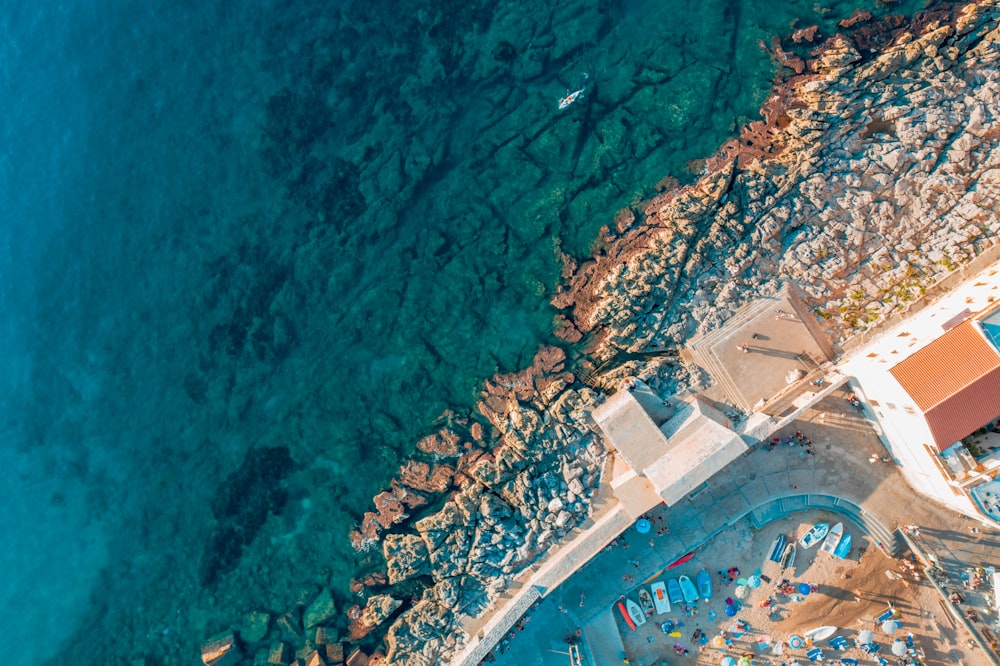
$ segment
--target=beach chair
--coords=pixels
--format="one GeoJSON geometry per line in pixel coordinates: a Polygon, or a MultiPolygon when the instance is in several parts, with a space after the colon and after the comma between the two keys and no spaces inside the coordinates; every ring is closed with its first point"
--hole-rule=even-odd
{"type": "Polygon", "coordinates": [[[905,641],[907,648],[913,648],[914,646],[914,638],[912,634],[907,634],[905,641]]]}
{"type": "Polygon", "coordinates": [[[818,648],[813,647],[806,654],[807,658],[811,661],[823,661],[823,655],[822,651],[818,648]]]}
{"type": "Polygon", "coordinates": [[[889,662],[884,658],[879,656],[875,658],[880,666],[889,666],[889,662]]]}
{"type": "Polygon", "coordinates": [[[895,616],[896,612],[894,608],[890,608],[884,612],[876,618],[876,622],[880,623],[889,619],[895,616]]]}
{"type": "Polygon", "coordinates": [[[839,663],[843,666],[858,666],[858,662],[857,659],[851,658],[845,658],[840,658],[839,663]]]}
{"type": "Polygon", "coordinates": [[[848,642],[845,637],[840,636],[836,636],[831,638],[829,642],[831,647],[837,650],[846,650],[848,647],[848,642]]]}

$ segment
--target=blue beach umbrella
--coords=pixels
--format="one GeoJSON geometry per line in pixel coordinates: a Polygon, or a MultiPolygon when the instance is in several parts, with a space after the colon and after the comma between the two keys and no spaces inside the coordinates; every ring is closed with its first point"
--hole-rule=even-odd
{"type": "Polygon", "coordinates": [[[798,587],[799,593],[803,595],[809,595],[811,591],[810,585],[806,583],[800,583],[798,587]]]}
{"type": "Polygon", "coordinates": [[[761,587],[761,578],[757,575],[753,575],[748,578],[747,584],[749,587],[755,589],[761,587]]]}
{"type": "Polygon", "coordinates": [[[637,531],[641,534],[645,534],[649,532],[651,528],[651,524],[649,520],[644,518],[640,518],[635,525],[637,531]]]}
{"type": "Polygon", "coordinates": [[[722,658],[721,662],[721,666],[735,666],[736,662],[732,657],[727,655],[722,658]]]}
{"type": "Polygon", "coordinates": [[[727,605],[725,611],[725,616],[732,617],[736,615],[738,610],[735,604],[730,604],[732,605],[727,605]]]}

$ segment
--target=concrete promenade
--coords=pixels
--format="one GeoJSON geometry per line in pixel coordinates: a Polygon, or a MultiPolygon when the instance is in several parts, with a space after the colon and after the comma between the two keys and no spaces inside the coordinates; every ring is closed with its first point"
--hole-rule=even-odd
{"type": "MultiPolygon", "coordinates": [[[[669,526],[668,535],[641,535],[629,528],[624,535],[629,547],[618,546],[601,552],[544,599],[529,614],[531,620],[510,639],[505,653],[498,655],[495,663],[522,666],[565,666],[568,662],[565,638],[579,629],[583,634],[585,664],[621,663],[622,651],[620,638],[607,618],[615,601],[682,555],[696,549],[723,530],[749,516],[757,525],[797,512],[819,509],[841,513],[858,523],[890,550],[904,544],[896,536],[897,527],[916,523],[927,550],[934,553],[953,586],[966,566],[989,566],[1000,551],[1000,536],[952,511],[943,508],[912,491],[894,463],[868,462],[872,453],[887,454],[864,414],[851,407],[841,389],[818,402],[778,434],[801,432],[812,440],[815,455],[808,455],[802,448],[780,445],[776,449],[754,448],[715,475],[701,493],[672,507],[659,507],[652,512],[655,524],[669,526]],[[623,581],[624,574],[634,574],[635,584],[623,581]],[[969,531],[975,525],[979,533],[969,531]]],[[[977,660],[963,663],[994,663],[977,647],[977,660]]],[[[956,663],[965,658],[956,652],[956,663]]],[[[803,522],[811,518],[803,513],[803,522]]]]}

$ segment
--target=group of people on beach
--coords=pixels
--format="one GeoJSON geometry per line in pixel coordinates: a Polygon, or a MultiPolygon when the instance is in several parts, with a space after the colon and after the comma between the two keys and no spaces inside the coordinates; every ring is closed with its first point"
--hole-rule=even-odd
{"type": "MultiPolygon", "coordinates": [[[[814,455],[813,445],[809,437],[805,436],[801,432],[797,431],[793,435],[784,437],[784,445],[788,447],[793,447],[797,446],[803,448],[808,455],[814,455]]],[[[779,436],[775,436],[766,445],[767,450],[770,451],[774,449],[782,443],[782,438],[779,436]]]]}

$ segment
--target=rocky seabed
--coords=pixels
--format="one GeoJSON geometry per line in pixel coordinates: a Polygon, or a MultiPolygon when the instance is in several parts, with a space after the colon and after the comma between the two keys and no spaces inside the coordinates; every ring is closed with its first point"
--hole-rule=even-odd
{"type": "MultiPolygon", "coordinates": [[[[560,329],[568,337],[589,334],[591,355],[599,362],[624,350],[634,352],[677,348],[696,332],[718,328],[739,306],[793,278],[835,340],[845,339],[897,313],[943,277],[991,247],[1000,234],[997,203],[1000,192],[1000,66],[1000,7],[997,2],[981,2],[925,14],[910,25],[873,25],[863,15],[848,23],[846,33],[828,39],[809,61],[785,63],[798,73],[777,87],[763,109],[764,121],[752,124],[707,162],[706,173],[694,184],[664,194],[615,218],[619,228],[606,234],[607,251],[576,270],[554,303],[571,314],[560,329]],[[888,45],[872,53],[851,30],[888,34],[888,45]]],[[[348,610],[354,640],[373,630],[384,634],[384,650],[369,656],[368,664],[444,665],[467,640],[462,619],[482,617],[518,576],[588,517],[607,453],[587,414],[601,396],[565,370],[565,354],[547,347],[528,370],[488,381],[479,409],[493,427],[492,446],[459,446],[459,435],[446,431],[433,438],[441,470],[422,463],[376,500],[376,509],[351,537],[359,550],[381,546],[388,568],[357,588],[366,602],[348,610]],[[457,487],[443,508],[398,530],[425,493],[452,487],[457,487]],[[429,581],[418,598],[396,599],[383,590],[414,581],[429,581]]],[[[284,619],[294,640],[269,647],[279,661],[294,654],[308,664],[337,663],[344,650],[325,635],[323,625],[333,616],[323,595],[284,619]]],[[[661,382],[699,380],[635,360],[607,368],[598,380],[630,374],[661,382]]],[[[212,664],[226,658],[215,638],[212,664]]],[[[815,30],[796,34],[812,40],[815,30]]]]}

